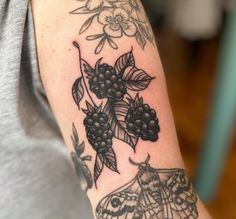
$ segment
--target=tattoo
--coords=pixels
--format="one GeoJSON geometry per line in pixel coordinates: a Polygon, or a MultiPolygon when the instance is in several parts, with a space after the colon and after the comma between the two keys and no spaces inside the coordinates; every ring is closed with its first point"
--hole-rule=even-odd
{"type": "Polygon", "coordinates": [[[92,174],[91,173],[85,161],[91,161],[92,157],[88,155],[82,157],[82,155],[84,152],[85,147],[85,143],[83,141],[80,145],[78,134],[74,124],[73,125],[72,130],[72,134],[71,139],[75,152],[72,152],[71,155],[76,171],[77,174],[80,179],[81,187],[85,190],[92,188],[93,184],[92,174]]]}
{"type": "Polygon", "coordinates": [[[130,159],[130,163],[138,166],[139,170],[135,178],[125,185],[103,198],[98,205],[96,209],[96,215],[98,219],[110,219],[114,218],[119,219],[186,219],[193,219],[198,218],[198,213],[196,205],[197,197],[192,185],[186,175],[184,170],[180,169],[154,169],[149,165],[150,156],[148,155],[147,159],[141,163],[136,163],[130,159]]]}
{"type": "MultiPolygon", "coordinates": [[[[126,143],[133,148],[134,152],[139,139],[146,141],[148,140],[154,142],[158,140],[158,133],[160,130],[158,119],[155,110],[148,105],[144,103],[143,98],[139,96],[139,92],[147,88],[150,83],[154,78],[143,70],[138,68],[136,65],[132,50],[131,51],[119,57],[116,61],[114,67],[105,63],[101,63],[102,57],[98,60],[94,68],[89,65],[86,61],[80,58],[81,72],[81,76],[75,82],[72,88],[72,95],[76,104],[80,107],[80,103],[86,92],[88,99],[85,99],[86,107],[83,111],[86,115],[84,122],[88,141],[92,147],[96,152],[96,157],[94,169],[94,178],[95,184],[105,166],[111,170],[118,173],[115,151],[113,149],[113,138],[116,138],[126,143]],[[104,102],[99,106],[95,103],[100,100],[104,102]],[[130,92],[134,97],[131,96],[130,92]]],[[[74,46],[78,48],[80,54],[79,44],[74,41],[74,46]]]]}
{"type": "Polygon", "coordinates": [[[97,40],[98,42],[95,50],[95,54],[100,53],[104,47],[106,43],[114,49],[118,49],[118,45],[116,44],[115,40],[124,36],[135,38],[138,44],[139,44],[143,50],[147,42],[154,43],[154,38],[151,27],[147,18],[143,7],[139,0],[78,0],[80,1],[84,1],[85,5],[74,10],[69,13],[74,14],[84,14],[89,15],[88,19],[84,23],[81,28],[79,32],[81,34],[87,31],[94,23],[99,24],[102,28],[102,32],[92,35],[87,36],[86,39],[90,41],[97,40]]]}

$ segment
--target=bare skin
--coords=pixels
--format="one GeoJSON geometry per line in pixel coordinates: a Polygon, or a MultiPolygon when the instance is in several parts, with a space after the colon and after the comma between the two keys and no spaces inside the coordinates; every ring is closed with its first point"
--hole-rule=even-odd
{"type": "MultiPolygon", "coordinates": [[[[181,156],[167,93],[164,74],[159,55],[154,42],[147,36],[145,44],[135,37],[138,33],[135,20],[131,20],[131,16],[141,21],[150,28],[143,10],[130,12],[127,4],[115,6],[116,1],[82,1],[64,0],[60,1],[54,0],[49,1],[37,0],[31,0],[32,5],[35,27],[38,57],[41,77],[52,109],[59,125],[69,152],[73,152],[76,147],[71,140],[73,122],[81,142],[84,141],[85,148],[82,154],[92,156],[84,160],[84,164],[88,167],[93,184],[87,193],[94,210],[94,218],[131,218],[140,212],[144,215],[136,218],[146,218],[148,214],[143,206],[140,211],[140,201],[131,204],[135,210],[131,213],[122,213],[119,217],[111,216],[117,210],[113,209],[110,217],[106,216],[101,210],[109,207],[101,207],[101,203],[104,198],[113,194],[112,192],[136,179],[139,172],[137,166],[146,160],[146,164],[150,165],[151,169],[143,169],[145,174],[152,176],[155,181],[159,173],[161,185],[165,185],[167,191],[174,190],[158,171],[162,169],[166,170],[185,169],[183,161],[181,156]],[[111,100],[106,95],[100,99],[96,92],[91,91],[89,84],[89,78],[84,77],[85,81],[82,81],[84,93],[79,103],[79,107],[72,94],[72,87],[76,80],[85,74],[81,60],[85,61],[95,70],[97,61],[102,58],[101,63],[105,63],[114,67],[117,59],[131,50],[135,61],[135,68],[140,69],[152,78],[148,84],[147,83],[138,88],[137,81],[134,83],[136,87],[132,90],[127,80],[121,77],[127,89],[125,94],[134,99],[137,94],[142,98],[144,103],[150,106],[155,112],[160,130],[156,128],[154,131],[158,136],[157,140],[154,135],[145,140],[145,133],[141,136],[135,136],[138,140],[135,149],[129,141],[123,141],[112,129],[112,147],[116,160],[115,166],[109,168],[105,163],[97,178],[94,173],[96,156],[100,153],[89,138],[84,121],[88,113],[82,111],[88,107],[87,102],[94,106],[99,106],[103,101],[103,105],[111,100]],[[94,14],[88,10],[95,10],[100,13],[86,30],[79,35],[79,31],[87,19],[94,14]],[[97,47],[101,39],[89,40],[88,36],[102,33],[106,34],[109,38],[104,45],[97,47]],[[120,28],[113,28],[112,23],[106,23],[109,16],[118,19],[119,23],[123,20],[120,28]],[[69,13],[83,6],[89,13],[84,14],[69,13]],[[109,6],[107,14],[103,15],[101,7],[109,6]],[[153,169],[159,169],[154,175],[149,172],[153,169]],[[136,166],[131,163],[129,158],[137,162],[136,166]],[[122,11],[115,11],[116,7],[122,11]],[[150,157],[147,162],[148,153],[150,157]]],[[[194,190],[184,187],[192,197],[192,204],[186,203],[191,207],[196,206],[195,214],[190,212],[188,218],[211,218],[198,198],[194,199],[195,195],[194,190]]],[[[182,218],[179,213],[172,209],[172,218],[182,218]]],[[[167,218],[165,214],[159,212],[152,218],[167,218]]],[[[127,100],[125,95],[121,97],[118,93],[119,99],[127,100]]],[[[125,127],[128,136],[136,135],[128,131],[125,127]]],[[[141,186],[145,183],[141,180],[139,185],[141,186]]],[[[133,1],[141,7],[140,2],[133,1]]],[[[153,208],[160,208],[160,204],[158,206],[153,208]]],[[[122,3],[130,2],[125,0],[122,3]]],[[[155,188],[149,184],[150,188],[155,188]]],[[[159,210],[164,212],[167,210],[159,210]]]]}

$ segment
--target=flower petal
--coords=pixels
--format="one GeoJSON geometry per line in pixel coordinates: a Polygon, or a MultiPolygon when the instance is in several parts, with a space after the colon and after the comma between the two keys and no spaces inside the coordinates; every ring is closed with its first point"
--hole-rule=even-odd
{"type": "Polygon", "coordinates": [[[125,10],[120,8],[116,8],[113,12],[114,19],[115,18],[118,16],[122,17],[122,22],[124,22],[128,20],[129,18],[129,16],[125,10]]]}
{"type": "Polygon", "coordinates": [[[129,22],[125,23],[125,25],[122,25],[122,28],[124,32],[127,36],[134,36],[136,33],[137,29],[134,23],[132,22],[127,21],[129,22]]]}
{"type": "Polygon", "coordinates": [[[89,10],[93,10],[98,8],[103,4],[104,0],[88,0],[86,4],[86,6],[89,10]]]}
{"type": "Polygon", "coordinates": [[[113,19],[113,15],[112,12],[108,11],[110,10],[104,10],[106,11],[102,11],[99,15],[98,18],[98,22],[105,25],[108,24],[110,24],[112,19],[113,19]]]}
{"type": "Polygon", "coordinates": [[[108,35],[115,38],[120,38],[122,36],[122,32],[121,27],[117,29],[113,29],[112,30],[111,25],[107,24],[109,25],[104,26],[104,32],[108,35]]]}

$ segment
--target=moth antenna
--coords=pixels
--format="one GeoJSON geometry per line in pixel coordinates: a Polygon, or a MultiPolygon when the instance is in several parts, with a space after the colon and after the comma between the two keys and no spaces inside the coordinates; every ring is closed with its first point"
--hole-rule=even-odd
{"type": "Polygon", "coordinates": [[[150,154],[148,152],[148,155],[145,161],[145,163],[149,163],[150,159],[150,154]]]}
{"type": "Polygon", "coordinates": [[[139,166],[141,164],[134,161],[129,157],[129,162],[134,165],[137,166],[139,166]]]}

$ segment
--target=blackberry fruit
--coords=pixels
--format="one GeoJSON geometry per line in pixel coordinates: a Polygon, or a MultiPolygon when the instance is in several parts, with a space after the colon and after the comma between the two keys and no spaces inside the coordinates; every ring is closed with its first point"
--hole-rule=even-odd
{"type": "Polygon", "coordinates": [[[99,64],[99,60],[96,65],[96,69],[93,75],[89,78],[89,82],[90,90],[100,99],[107,98],[111,100],[118,100],[123,98],[127,91],[121,76],[118,75],[113,67],[107,64],[99,64]]]}
{"type": "Polygon", "coordinates": [[[111,127],[108,121],[108,117],[106,113],[102,112],[101,112],[99,108],[94,108],[93,110],[86,113],[87,115],[85,119],[84,118],[84,123],[86,130],[87,137],[89,142],[95,151],[99,153],[104,152],[106,152],[112,145],[113,131],[112,133],[111,127]]]}
{"type": "Polygon", "coordinates": [[[131,108],[129,108],[128,112],[125,119],[126,125],[128,131],[133,134],[137,137],[142,137],[140,138],[144,140],[157,141],[158,137],[158,133],[160,129],[158,122],[158,118],[157,118],[155,110],[151,108],[148,104],[143,104],[143,99],[137,96],[134,101],[133,99],[131,102],[131,108]]]}

